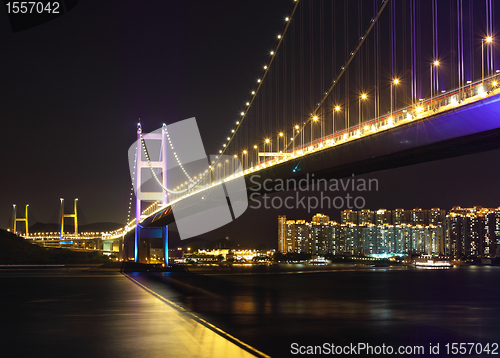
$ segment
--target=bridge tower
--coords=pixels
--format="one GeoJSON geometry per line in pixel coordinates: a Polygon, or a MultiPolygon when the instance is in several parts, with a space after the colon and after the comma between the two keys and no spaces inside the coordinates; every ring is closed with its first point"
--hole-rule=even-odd
{"type": "Polygon", "coordinates": [[[61,213],[60,218],[61,216],[60,225],[60,236],[61,240],[63,238],[64,230],[64,219],[67,218],[74,218],[74,233],[76,237],[78,234],[78,227],[77,208],[77,204],[78,200],[79,199],[75,198],[74,203],[74,213],[72,214],[64,214],[64,200],[65,199],[61,198],[61,213]]]}
{"type": "Polygon", "coordinates": [[[155,169],[161,169],[161,180],[163,188],[167,188],[167,135],[166,126],[164,123],[161,129],[147,134],[142,134],[142,128],[139,122],[137,129],[136,163],[134,188],[136,188],[136,221],[134,251],[134,258],[135,262],[150,263],[151,253],[151,242],[152,240],[161,238],[164,243],[164,260],[166,266],[168,266],[168,227],[149,228],[144,228],[139,224],[143,218],[141,204],[143,201],[150,202],[157,202],[162,205],[166,205],[168,201],[167,194],[163,189],[157,192],[143,190],[142,185],[152,178],[144,176],[142,170],[145,169],[148,174],[155,169]],[[152,140],[161,141],[161,148],[158,160],[152,160],[147,152],[146,144],[146,140],[152,140]],[[147,160],[143,160],[142,152],[147,160]]]}
{"type": "Polygon", "coordinates": [[[23,218],[18,218],[17,215],[17,208],[16,204],[13,204],[13,225],[12,229],[14,234],[16,233],[17,227],[17,222],[24,222],[25,224],[25,235],[27,236],[29,232],[28,219],[28,210],[29,204],[26,205],[25,210],[25,217],[23,218]]]}

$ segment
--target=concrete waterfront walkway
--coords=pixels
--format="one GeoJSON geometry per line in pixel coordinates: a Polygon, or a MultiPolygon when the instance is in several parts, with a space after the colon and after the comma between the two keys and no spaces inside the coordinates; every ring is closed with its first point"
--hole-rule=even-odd
{"type": "MultiPolygon", "coordinates": [[[[144,296],[143,301],[144,304],[153,306],[155,310],[159,310],[158,315],[155,315],[160,321],[158,325],[164,326],[161,336],[167,337],[162,344],[166,345],[165,350],[174,356],[203,357],[267,357],[266,355],[225,332],[199,317],[187,311],[173,302],[153,291],[139,282],[129,275],[123,274],[129,279],[140,287],[148,297],[144,296]],[[255,353],[250,355],[249,351],[255,353]]],[[[161,341],[161,337],[157,338],[161,341]]]]}
{"type": "Polygon", "coordinates": [[[23,271],[19,272],[0,272],[0,305],[2,312],[0,319],[0,356],[36,357],[149,357],[200,357],[267,357],[266,355],[249,346],[171,301],[165,295],[176,296],[177,292],[163,291],[163,297],[135,280],[132,275],[116,273],[99,273],[60,271],[23,271]]]}

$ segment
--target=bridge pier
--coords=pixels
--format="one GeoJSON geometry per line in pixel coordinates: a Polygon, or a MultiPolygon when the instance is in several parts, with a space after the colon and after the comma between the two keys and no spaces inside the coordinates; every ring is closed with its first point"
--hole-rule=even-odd
{"type": "Polygon", "coordinates": [[[136,246],[138,250],[136,262],[145,263],[149,264],[163,262],[168,266],[168,227],[152,227],[144,228],[139,226],[137,230],[138,232],[138,245],[136,246]]]}

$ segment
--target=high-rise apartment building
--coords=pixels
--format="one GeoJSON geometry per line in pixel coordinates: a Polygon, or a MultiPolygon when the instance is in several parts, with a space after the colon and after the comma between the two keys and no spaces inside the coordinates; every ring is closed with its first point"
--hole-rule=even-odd
{"type": "Polygon", "coordinates": [[[373,211],[365,209],[358,211],[358,224],[361,225],[374,224],[375,222],[375,214],[373,211]]]}
{"type": "Polygon", "coordinates": [[[294,230],[294,234],[293,238],[295,241],[294,252],[310,252],[311,248],[310,246],[309,233],[309,224],[304,220],[298,220],[293,224],[294,230]]]}
{"type": "Polygon", "coordinates": [[[375,212],[375,224],[378,225],[388,225],[392,223],[392,218],[391,211],[384,209],[380,209],[375,212]]]}
{"type": "Polygon", "coordinates": [[[415,226],[418,225],[427,225],[427,211],[420,208],[416,208],[410,211],[410,224],[415,226]]]}
{"type": "Polygon", "coordinates": [[[358,224],[358,213],[357,211],[347,210],[343,210],[341,214],[341,224],[345,225],[349,223],[358,224]]]}
{"type": "Polygon", "coordinates": [[[287,237],[286,217],[284,214],[283,216],[279,215],[278,218],[278,250],[281,252],[288,252],[287,237]]]}
{"type": "Polygon", "coordinates": [[[330,220],[330,217],[326,215],[319,213],[312,217],[312,222],[315,223],[327,224],[330,220]]]}
{"type": "Polygon", "coordinates": [[[427,211],[428,224],[431,225],[437,226],[442,225],[446,215],[446,211],[438,208],[433,208],[427,211]]]}
{"type": "Polygon", "coordinates": [[[401,209],[396,209],[392,211],[392,224],[395,225],[408,224],[409,222],[409,213],[407,210],[401,209]]]}
{"type": "Polygon", "coordinates": [[[497,255],[497,251],[500,246],[498,233],[500,233],[497,229],[500,221],[499,213],[499,209],[488,209],[476,206],[472,208],[467,208],[455,207],[445,216],[444,223],[444,250],[446,254],[458,258],[483,257],[489,257],[497,255]]]}

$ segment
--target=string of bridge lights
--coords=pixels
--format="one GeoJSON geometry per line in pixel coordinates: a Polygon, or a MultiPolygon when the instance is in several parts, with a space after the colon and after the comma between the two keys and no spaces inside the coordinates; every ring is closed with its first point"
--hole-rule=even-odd
{"type": "MultiPolygon", "coordinates": [[[[236,123],[236,128],[231,130],[231,135],[227,139],[219,153],[216,157],[216,161],[211,163],[216,165],[236,134],[247,114],[258,93],[267,74],[286,33],[292,18],[298,6],[299,0],[294,0],[295,4],[293,8],[290,16],[285,17],[286,24],[282,33],[277,36],[278,42],[274,51],[270,51],[270,55],[271,57],[267,65],[264,66],[264,72],[261,78],[257,80],[258,85],[251,93],[252,97],[245,103],[246,107],[245,110],[240,113],[241,117],[236,123]]],[[[170,194],[180,194],[185,193],[203,180],[209,172],[213,170],[213,166],[211,166],[197,177],[193,177],[199,181],[195,181],[187,172],[178,157],[175,151],[167,129],[165,125],[163,125],[163,130],[165,130],[169,144],[176,160],[184,174],[192,185],[187,187],[184,189],[180,189],[185,185],[189,185],[187,181],[177,187],[173,190],[166,188],[161,182],[153,169],[142,133],[142,129],[139,124],[141,142],[151,173],[157,182],[166,193],[167,197],[170,194]]]]}
{"type": "MultiPolygon", "coordinates": [[[[258,86],[252,91],[250,100],[245,103],[245,110],[240,112],[241,118],[236,121],[236,127],[231,130],[231,134],[227,137],[225,142],[219,151],[219,155],[215,156],[216,161],[212,161],[211,166],[197,177],[193,177],[199,181],[197,181],[192,178],[185,169],[178,157],[175,151],[165,124],[163,128],[166,132],[170,147],[179,166],[188,180],[178,186],[173,190],[169,190],[163,186],[152,167],[145,143],[140,131],[141,141],[152,175],[158,183],[167,194],[180,194],[185,193],[201,182],[218,163],[237,133],[248,113],[265,79],[276,56],[300,1],[294,0],[295,4],[290,15],[284,18],[286,24],[281,34],[277,35],[278,41],[274,50],[270,52],[270,58],[268,64],[263,66],[264,72],[261,78],[257,79],[258,86]],[[181,189],[184,185],[188,186],[184,189],[181,189]],[[189,180],[191,185],[187,185],[189,180]]],[[[325,92],[323,97],[317,104],[314,114],[311,113],[312,117],[303,123],[301,130],[294,134],[293,141],[310,121],[318,119],[317,112],[341,77],[367,37],[388,2],[387,0],[382,0],[382,5],[377,15],[371,19],[370,24],[364,34],[360,38],[354,50],[350,52],[350,56],[346,62],[341,68],[340,72],[333,81],[331,87],[325,92]]]]}
{"type": "Polygon", "coordinates": [[[160,204],[162,202],[156,201],[154,202],[145,209],[142,212],[143,216],[145,213],[146,215],[151,212],[148,212],[153,209],[156,205],[160,204]]]}
{"type": "Polygon", "coordinates": [[[222,147],[219,151],[219,155],[216,156],[216,160],[213,164],[217,164],[221,157],[225,152],[231,142],[234,138],[238,130],[242,124],[248,113],[255,99],[272,64],[274,60],[293,17],[300,1],[294,0],[295,4],[290,15],[285,18],[285,26],[281,34],[277,35],[278,42],[274,50],[270,52],[270,58],[268,64],[263,67],[264,72],[262,77],[258,78],[257,81],[258,85],[251,93],[251,98],[245,104],[245,108],[240,114],[241,118],[236,121],[236,127],[233,129],[231,129],[231,133],[222,147]]]}
{"type": "Polygon", "coordinates": [[[179,159],[174,149],[174,147],[170,138],[167,127],[164,123],[163,125],[163,130],[164,130],[173,154],[179,166],[185,175],[189,180],[189,181],[194,182],[194,181],[191,177],[187,172],[184,167],[182,163],[179,159]]]}
{"type": "MultiPolygon", "coordinates": [[[[184,167],[182,163],[179,159],[174,149],[174,147],[168,132],[168,128],[164,123],[163,128],[165,130],[166,136],[175,158],[179,166],[187,178],[191,181],[192,185],[183,191],[184,192],[195,186],[200,183],[209,172],[210,167],[204,171],[205,172],[199,174],[198,176],[194,176],[194,179],[188,174],[184,167]]],[[[185,184],[187,185],[187,182],[176,187],[176,191],[177,190],[185,184]]]]}
{"type": "Polygon", "coordinates": [[[384,9],[389,2],[388,0],[382,0],[382,5],[379,10],[376,16],[372,18],[368,27],[364,33],[359,39],[357,44],[354,50],[350,52],[350,56],[341,68],[337,76],[333,81],[330,87],[324,94],[323,98],[318,102],[314,111],[314,115],[313,120],[317,120],[317,113],[328,97],[333,89],[337,84],[340,79],[355,56],[370,33],[375,24],[381,15],[384,9]]]}
{"type": "MultiPolygon", "coordinates": [[[[278,41],[273,51],[270,51],[270,58],[267,65],[263,66],[264,71],[263,76],[257,79],[258,86],[251,92],[251,96],[249,101],[245,102],[245,109],[240,113],[241,117],[236,122],[236,127],[232,129],[230,133],[215,159],[211,164],[208,169],[193,178],[188,174],[177,155],[165,125],[164,129],[167,133],[167,138],[176,160],[183,173],[189,180],[178,186],[173,190],[169,190],[163,186],[152,167],[141,131],[141,142],[152,174],[158,183],[167,194],[180,194],[185,193],[201,182],[217,165],[229,146],[247,115],[267,75],[290,25],[292,19],[299,4],[299,0],[294,0],[295,4],[293,8],[290,16],[285,17],[285,26],[281,34],[277,35],[278,41]],[[180,189],[186,186],[186,189],[180,189]]],[[[354,49],[349,53],[350,55],[340,70],[336,78],[332,81],[331,86],[324,94],[321,100],[318,102],[314,111],[309,119],[303,123],[299,131],[296,125],[297,132],[294,131],[293,140],[303,131],[305,126],[311,122],[319,119],[317,113],[333,89],[340,79],[368,36],[386,6],[390,2],[387,0],[382,0],[380,9],[374,18],[371,19],[368,27],[358,41],[354,49]]],[[[334,110],[340,110],[339,105],[334,110]]],[[[291,145],[290,142],[287,147],[291,145]]]]}
{"type": "MultiPolygon", "coordinates": [[[[329,88],[324,94],[321,100],[317,102],[316,107],[311,115],[300,127],[300,129],[295,126],[294,127],[298,132],[293,131],[292,142],[285,147],[288,148],[292,143],[299,135],[311,121],[318,121],[318,113],[321,107],[325,102],[328,97],[343,75],[347,70],[347,68],[352,61],[371,31],[386,6],[390,2],[387,0],[382,0],[382,5],[375,17],[371,19],[368,27],[365,31],[363,35],[359,38],[358,42],[353,50],[349,54],[349,56],[345,63],[341,66],[340,71],[334,79],[331,84],[329,88]]],[[[336,111],[340,110],[340,106],[337,106],[333,109],[336,111]]]]}
{"type": "Polygon", "coordinates": [[[132,204],[134,192],[135,173],[136,170],[137,156],[134,156],[134,165],[132,177],[132,183],[129,201],[129,206],[128,210],[127,221],[125,222],[129,223],[130,219],[132,204]]]}
{"type": "Polygon", "coordinates": [[[148,165],[153,176],[156,180],[163,190],[167,192],[167,196],[170,193],[177,193],[174,191],[170,190],[164,186],[163,185],[157,176],[152,166],[149,156],[146,146],[143,136],[142,131],[142,127],[138,123],[140,137],[141,145],[148,163],[148,165]]]}
{"type": "Polygon", "coordinates": [[[203,174],[207,174],[209,170],[208,169],[202,174],[200,173],[198,177],[198,181],[196,181],[197,177],[191,178],[185,169],[178,157],[176,153],[167,130],[167,125],[163,124],[162,130],[164,130],[175,158],[179,166],[182,170],[185,176],[186,176],[192,184],[188,187],[188,180],[182,184],[178,186],[174,190],[166,188],[163,184],[159,179],[156,173],[153,168],[148,152],[142,132],[142,127],[138,124],[140,139],[143,150],[151,173],[156,181],[163,191],[165,191],[167,196],[170,194],[182,194],[186,192],[191,189],[203,180],[203,174]],[[187,186],[185,189],[177,190],[185,185],[187,186]]]}
{"type": "MultiPolygon", "coordinates": [[[[285,18],[285,26],[281,34],[277,34],[278,41],[274,50],[270,51],[270,58],[268,64],[263,66],[264,73],[261,77],[257,79],[258,86],[252,91],[250,100],[246,102],[244,111],[240,112],[241,118],[236,121],[236,127],[232,129],[230,134],[226,140],[212,164],[207,170],[199,175],[199,179],[196,183],[187,172],[180,161],[175,151],[171,140],[165,125],[164,129],[167,133],[167,138],[176,160],[184,174],[188,178],[192,185],[185,189],[181,189],[184,185],[188,185],[188,181],[176,187],[175,190],[170,190],[164,187],[157,176],[152,167],[145,143],[141,133],[141,142],[152,174],[158,183],[167,194],[180,194],[185,193],[204,179],[209,172],[213,170],[213,166],[216,166],[232,141],[247,115],[262,86],[263,82],[266,77],[275,58],[299,4],[299,0],[294,0],[295,4],[290,15],[285,18]]],[[[361,38],[356,47],[350,54],[351,55],[344,65],[336,79],[332,83],[332,85],[317,105],[315,112],[316,113],[325,100],[356,54],[377,20],[388,1],[382,0],[383,5],[374,19],[372,19],[369,27],[361,38]]],[[[317,114],[307,121],[303,123],[301,130],[312,120],[318,120],[317,114]]],[[[295,134],[294,139],[297,135],[299,134],[295,134]]]]}

